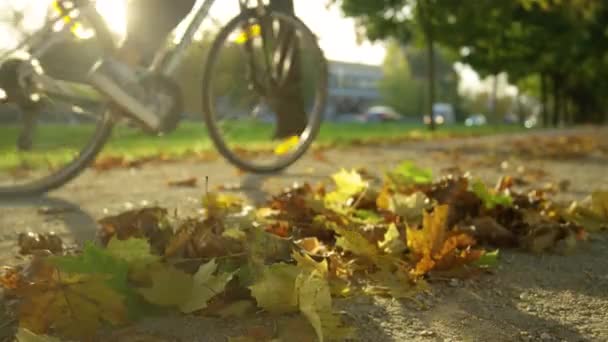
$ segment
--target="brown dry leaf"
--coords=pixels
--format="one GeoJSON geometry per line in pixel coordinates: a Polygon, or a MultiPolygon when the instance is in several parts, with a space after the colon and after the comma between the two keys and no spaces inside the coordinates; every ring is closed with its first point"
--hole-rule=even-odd
{"type": "Polygon", "coordinates": [[[1,287],[7,290],[13,290],[18,288],[23,280],[22,277],[21,270],[17,268],[9,267],[5,267],[0,275],[0,287],[1,287]]]}
{"type": "Polygon", "coordinates": [[[266,225],[265,231],[269,233],[280,237],[285,238],[289,237],[291,234],[291,226],[288,221],[287,221],[279,220],[281,221],[277,221],[273,222],[267,226],[266,225]]]}
{"type": "Polygon", "coordinates": [[[576,247],[578,231],[577,227],[570,224],[562,224],[555,222],[546,222],[535,227],[532,227],[528,234],[522,238],[521,245],[529,251],[537,254],[551,251],[563,254],[568,254],[576,247]]]}
{"type": "Polygon", "coordinates": [[[313,159],[315,159],[317,161],[328,164],[331,164],[331,162],[326,156],[322,150],[317,150],[313,152],[313,159]]]}
{"type": "Polygon", "coordinates": [[[450,227],[468,217],[474,217],[478,215],[483,202],[474,193],[468,190],[469,186],[469,180],[465,177],[457,177],[447,176],[432,185],[430,189],[426,193],[427,196],[442,205],[445,204],[450,205],[451,208],[448,215],[447,224],[450,227]]]}
{"type": "Polygon", "coordinates": [[[198,179],[195,177],[190,177],[192,178],[188,178],[179,180],[174,180],[168,181],[167,185],[170,187],[185,187],[194,188],[196,187],[198,183],[198,179]]]}
{"type": "Polygon", "coordinates": [[[95,170],[100,171],[107,171],[116,168],[124,167],[126,165],[126,161],[124,157],[112,156],[106,156],[97,159],[92,166],[95,170]]]}
{"type": "Polygon", "coordinates": [[[221,222],[214,219],[209,219],[202,221],[195,219],[190,219],[182,224],[181,228],[178,231],[172,238],[168,245],[169,248],[164,251],[170,253],[174,250],[181,250],[184,246],[182,241],[186,241],[184,253],[186,258],[208,258],[221,257],[243,251],[243,246],[239,241],[223,235],[224,229],[221,222]]]}
{"type": "Polygon", "coordinates": [[[116,216],[108,217],[104,218],[99,221],[100,227],[98,234],[104,247],[115,235],[119,240],[125,240],[131,238],[147,238],[156,252],[160,253],[164,252],[165,248],[172,233],[168,220],[168,213],[167,209],[156,207],[139,209],[126,212],[116,216]]]}
{"type": "Polygon", "coordinates": [[[493,218],[488,216],[473,218],[470,229],[464,230],[468,232],[480,242],[487,243],[497,246],[512,246],[516,244],[516,238],[512,232],[500,224],[493,218]]]}
{"type": "Polygon", "coordinates": [[[38,251],[48,251],[54,254],[61,254],[64,250],[64,245],[62,239],[53,232],[41,234],[29,232],[19,234],[18,239],[18,244],[20,249],[19,254],[26,255],[32,254],[38,251]]]}

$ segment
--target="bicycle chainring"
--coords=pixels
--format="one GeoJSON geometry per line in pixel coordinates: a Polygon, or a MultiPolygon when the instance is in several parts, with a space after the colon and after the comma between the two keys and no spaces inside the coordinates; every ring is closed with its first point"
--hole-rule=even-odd
{"type": "Polygon", "coordinates": [[[10,103],[14,103],[22,109],[29,110],[35,110],[40,108],[40,102],[32,99],[32,96],[35,92],[35,86],[29,76],[34,73],[33,67],[29,61],[20,59],[8,59],[0,65],[0,87],[4,92],[5,97],[2,102],[10,103]]]}
{"type": "Polygon", "coordinates": [[[149,94],[155,94],[155,96],[161,96],[169,99],[169,104],[163,105],[159,114],[161,121],[159,129],[156,133],[165,134],[172,132],[177,128],[184,110],[183,97],[182,91],[178,84],[168,77],[158,74],[152,74],[145,77],[141,82],[142,85],[149,94]]]}

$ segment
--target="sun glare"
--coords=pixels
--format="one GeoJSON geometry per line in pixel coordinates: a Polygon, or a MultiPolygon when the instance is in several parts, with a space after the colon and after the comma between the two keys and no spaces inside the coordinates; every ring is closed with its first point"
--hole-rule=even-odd
{"type": "Polygon", "coordinates": [[[96,6],[97,10],[106,22],[110,30],[122,38],[124,38],[126,34],[127,12],[125,0],[98,0],[96,6]]]}

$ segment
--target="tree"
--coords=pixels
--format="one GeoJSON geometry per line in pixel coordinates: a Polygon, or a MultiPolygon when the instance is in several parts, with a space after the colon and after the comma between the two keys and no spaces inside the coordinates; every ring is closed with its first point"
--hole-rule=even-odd
{"type": "Polygon", "coordinates": [[[435,100],[435,33],[434,17],[436,0],[378,0],[374,1],[364,0],[333,0],[340,2],[343,12],[348,16],[355,17],[359,26],[363,28],[368,39],[373,40],[392,38],[404,46],[410,43],[413,37],[418,33],[423,36],[427,51],[427,73],[428,83],[426,111],[431,118],[429,128],[434,131],[435,127],[432,113],[435,100]]]}
{"type": "Polygon", "coordinates": [[[400,113],[407,116],[413,116],[419,114],[422,110],[420,101],[421,97],[420,91],[422,87],[421,83],[412,77],[407,57],[405,55],[404,48],[394,41],[390,41],[387,47],[387,51],[383,66],[383,77],[380,82],[379,87],[383,102],[394,108],[400,113]]]}
{"type": "Polygon", "coordinates": [[[442,0],[438,0],[433,22],[439,43],[456,51],[465,51],[460,60],[470,65],[484,76],[507,72],[512,82],[534,75],[538,75],[545,123],[550,122],[555,125],[571,115],[564,110],[574,108],[579,113],[587,113],[578,118],[593,118],[593,112],[602,111],[604,101],[601,90],[606,86],[605,76],[606,64],[604,55],[608,47],[604,31],[608,6],[603,2],[584,0],[559,1],[555,0],[537,0],[507,1],[478,0],[473,4],[442,0]],[[552,101],[552,119],[549,119],[547,109],[552,101]]]}

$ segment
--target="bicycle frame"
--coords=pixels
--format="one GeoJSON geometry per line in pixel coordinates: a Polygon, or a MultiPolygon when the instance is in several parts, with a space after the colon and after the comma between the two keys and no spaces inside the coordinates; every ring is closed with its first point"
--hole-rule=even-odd
{"type": "MultiPolygon", "coordinates": [[[[59,32],[53,31],[53,26],[58,22],[64,19],[74,11],[78,10],[81,17],[95,23],[95,29],[109,32],[104,23],[99,21],[99,15],[96,10],[94,1],[90,1],[85,4],[69,10],[52,20],[47,22],[39,31],[26,39],[14,49],[0,56],[1,62],[11,55],[27,46],[30,59],[35,66],[35,61],[47,51],[58,41],[65,39],[69,36],[73,38],[69,23],[59,32]],[[102,25],[104,27],[96,27],[102,25]]],[[[146,69],[148,73],[156,73],[171,78],[184,59],[188,48],[192,45],[195,35],[207,17],[211,8],[217,0],[205,0],[196,11],[179,42],[174,46],[168,44],[157,52],[150,66],[146,69]]],[[[37,84],[46,91],[58,95],[68,98],[81,99],[85,97],[89,100],[101,100],[102,96],[90,86],[80,82],[76,87],[73,83],[56,80],[41,73],[37,72],[26,76],[32,77],[37,84]]],[[[264,11],[264,0],[255,0],[257,11],[264,11]]],[[[248,0],[239,0],[241,10],[247,7],[248,0]]],[[[113,51],[117,46],[113,46],[113,51]]]]}

